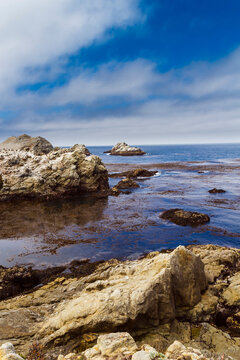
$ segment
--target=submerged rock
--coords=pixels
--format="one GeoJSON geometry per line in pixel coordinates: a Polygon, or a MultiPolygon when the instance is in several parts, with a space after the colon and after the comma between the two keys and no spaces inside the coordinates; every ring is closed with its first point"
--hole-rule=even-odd
{"type": "Polygon", "coordinates": [[[138,169],[127,171],[119,173],[117,173],[109,174],[109,177],[114,178],[124,177],[131,178],[145,178],[154,176],[157,172],[158,171],[150,171],[145,169],[139,168],[138,169]]]}
{"type": "Polygon", "coordinates": [[[3,151],[0,160],[0,168],[2,179],[2,187],[0,187],[0,201],[21,198],[53,198],[80,193],[103,193],[109,191],[108,177],[108,173],[104,165],[99,157],[93,155],[89,156],[84,155],[85,149],[81,146],[75,146],[70,149],[60,149],[41,156],[35,155],[31,152],[7,150],[3,151]]]}
{"type": "Polygon", "coordinates": [[[176,208],[178,209],[171,209],[163,212],[160,216],[163,219],[168,220],[178,225],[185,226],[189,225],[191,226],[195,226],[207,223],[210,221],[210,217],[207,215],[202,213],[187,211],[180,209],[176,208]]]}
{"type": "Polygon", "coordinates": [[[212,194],[223,193],[227,192],[226,191],[222,189],[212,188],[214,189],[209,190],[208,192],[212,194]]]}
{"type": "Polygon", "coordinates": [[[35,155],[39,155],[46,154],[53,150],[53,147],[51,143],[44,138],[39,136],[40,137],[32,137],[28,135],[24,134],[17,137],[13,136],[8,138],[8,139],[1,143],[0,144],[0,150],[13,150],[30,151],[34,153],[35,155]]]}
{"type": "Polygon", "coordinates": [[[146,154],[144,151],[137,147],[132,147],[130,146],[124,142],[119,142],[121,143],[117,143],[112,149],[105,152],[106,153],[110,153],[110,155],[114,155],[129,156],[138,155],[142,155],[146,154]]]}

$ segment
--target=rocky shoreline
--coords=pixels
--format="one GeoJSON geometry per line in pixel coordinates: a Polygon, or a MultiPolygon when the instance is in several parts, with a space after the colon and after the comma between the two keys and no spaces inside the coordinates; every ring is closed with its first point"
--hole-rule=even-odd
{"type": "MultiPolygon", "coordinates": [[[[190,348],[197,349],[190,359],[215,358],[223,355],[225,360],[231,357],[236,360],[240,359],[240,326],[239,322],[240,300],[240,250],[208,245],[179,247],[175,250],[163,253],[151,253],[139,260],[122,262],[114,260],[96,264],[84,274],[84,263],[75,264],[75,270],[70,277],[69,272],[64,269],[48,282],[41,284],[25,293],[0,302],[0,345],[10,341],[21,354],[26,354],[34,339],[43,343],[49,357],[55,358],[60,354],[74,353],[76,358],[82,351],[94,345],[100,335],[126,331],[131,334],[139,350],[145,344],[151,346],[159,353],[169,354],[167,350],[176,339],[183,345],[176,344],[180,356],[182,352],[192,352],[190,348]],[[77,268],[82,266],[82,272],[77,273],[77,268]]],[[[96,358],[106,355],[94,352],[96,348],[93,352],[85,353],[86,358],[96,358]]],[[[108,353],[109,357],[117,355],[108,353]]],[[[170,359],[176,358],[165,355],[170,359]]]]}

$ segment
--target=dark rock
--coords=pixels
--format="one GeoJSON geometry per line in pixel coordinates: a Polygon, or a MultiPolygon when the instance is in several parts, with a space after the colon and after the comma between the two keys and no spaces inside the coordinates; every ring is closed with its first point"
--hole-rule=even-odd
{"type": "Polygon", "coordinates": [[[119,182],[115,187],[117,189],[124,189],[135,188],[139,188],[139,186],[136,182],[131,179],[127,178],[128,179],[124,179],[119,182]]]}
{"type": "Polygon", "coordinates": [[[128,178],[149,177],[153,176],[158,172],[156,171],[151,171],[144,169],[140,168],[138,169],[132,170],[119,173],[117,173],[109,174],[109,177],[114,178],[126,177],[128,178]]]}
{"type": "Polygon", "coordinates": [[[0,190],[3,186],[3,181],[1,173],[0,176],[0,190]]]}
{"type": "Polygon", "coordinates": [[[212,194],[223,193],[227,192],[226,191],[222,189],[212,188],[214,189],[209,190],[208,192],[212,194]]]}
{"type": "Polygon", "coordinates": [[[202,213],[187,211],[180,209],[172,209],[165,211],[159,216],[163,219],[168,220],[178,225],[185,226],[189,225],[191,226],[195,226],[199,225],[204,224],[210,221],[210,217],[207,215],[202,213]]]}

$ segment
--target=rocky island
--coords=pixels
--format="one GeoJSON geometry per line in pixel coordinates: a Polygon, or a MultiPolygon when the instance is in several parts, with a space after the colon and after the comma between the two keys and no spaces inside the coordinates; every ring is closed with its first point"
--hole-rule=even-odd
{"type": "Polygon", "coordinates": [[[137,147],[132,147],[127,144],[124,142],[119,142],[110,150],[105,151],[105,153],[109,153],[111,155],[128,156],[143,155],[147,154],[144,151],[137,147]]]}
{"type": "Polygon", "coordinates": [[[98,156],[91,155],[84,145],[75,145],[71,148],[66,149],[55,148],[46,140],[40,137],[32,138],[26,134],[18,137],[12,137],[8,139],[0,145],[0,201],[10,200],[20,198],[43,198],[47,199],[71,195],[79,193],[103,193],[109,190],[108,177],[108,173],[104,165],[98,156]]]}

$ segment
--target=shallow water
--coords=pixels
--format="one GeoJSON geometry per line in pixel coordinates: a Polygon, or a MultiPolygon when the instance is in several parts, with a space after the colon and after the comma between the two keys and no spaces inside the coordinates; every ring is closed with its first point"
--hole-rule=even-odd
{"type": "MultiPolygon", "coordinates": [[[[240,201],[239,170],[240,162],[234,162],[235,166],[223,168],[213,166],[207,171],[199,173],[202,168],[201,164],[184,166],[177,164],[169,168],[158,168],[154,165],[154,169],[158,170],[158,176],[143,180],[137,180],[141,187],[135,190],[129,195],[122,195],[105,199],[95,199],[88,196],[79,198],[59,200],[48,202],[37,202],[29,201],[0,204],[0,244],[1,248],[0,263],[5,266],[11,266],[15,264],[32,264],[37,267],[61,264],[72,261],[74,259],[89,258],[93,261],[112,258],[136,258],[140,255],[150,251],[176,247],[181,244],[185,245],[196,243],[206,244],[210,243],[236,247],[240,247],[240,201]],[[178,207],[188,210],[205,212],[211,216],[211,223],[196,228],[179,226],[163,220],[158,216],[163,210],[178,207]],[[207,191],[214,187],[226,189],[227,193],[211,195],[207,191]]],[[[109,166],[110,171],[122,170],[120,165],[109,166]]],[[[110,179],[110,184],[113,185],[121,179],[110,179]]]]}

